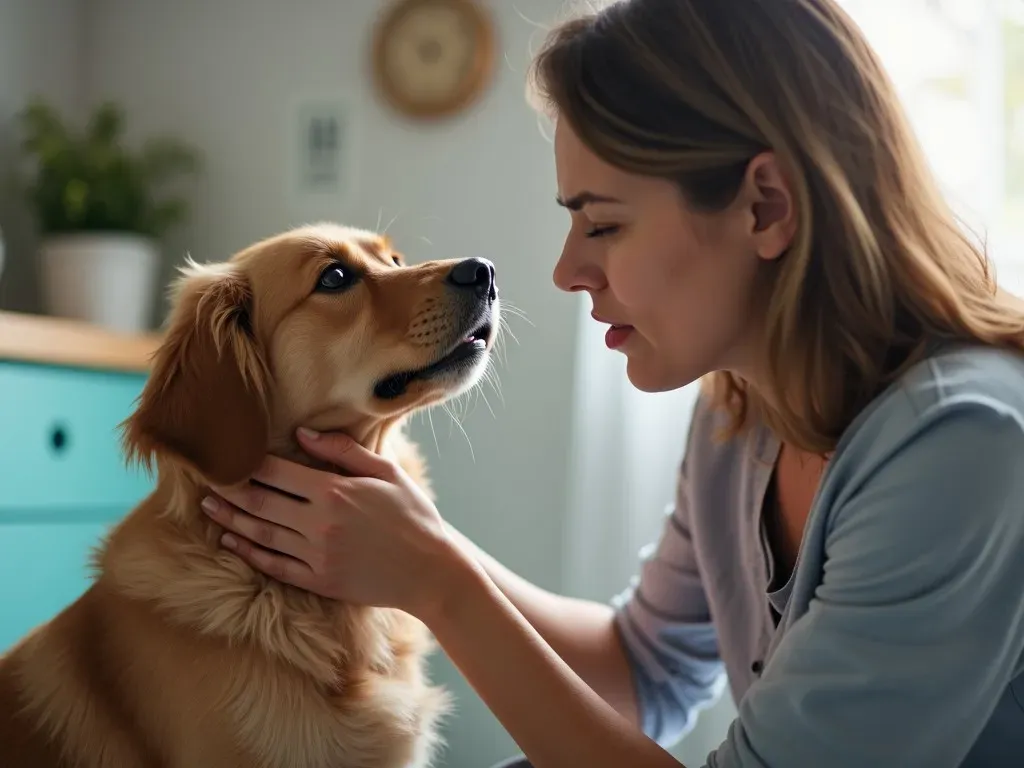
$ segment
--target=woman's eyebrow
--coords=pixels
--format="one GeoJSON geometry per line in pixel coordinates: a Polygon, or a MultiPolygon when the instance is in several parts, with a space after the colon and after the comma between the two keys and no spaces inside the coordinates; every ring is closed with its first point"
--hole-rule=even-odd
{"type": "Polygon", "coordinates": [[[588,191],[582,191],[567,199],[564,199],[556,195],[556,203],[561,206],[571,211],[578,211],[590,204],[599,203],[622,203],[619,199],[607,195],[603,195],[588,191]]]}

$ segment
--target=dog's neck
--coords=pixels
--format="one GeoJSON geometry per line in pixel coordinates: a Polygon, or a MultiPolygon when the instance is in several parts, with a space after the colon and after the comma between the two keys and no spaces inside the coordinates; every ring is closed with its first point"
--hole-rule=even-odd
{"type": "MultiPolygon", "coordinates": [[[[202,633],[235,641],[246,637],[322,681],[330,681],[342,649],[356,662],[377,665],[383,664],[387,649],[373,638],[384,633],[388,611],[347,606],[280,583],[252,569],[217,545],[222,529],[200,511],[200,503],[209,490],[206,481],[174,462],[158,460],[159,476],[154,493],[122,523],[97,555],[102,579],[127,596],[159,605],[175,625],[198,628],[202,633]],[[358,623],[342,621],[342,614],[355,609],[366,616],[358,623]]],[[[399,421],[347,424],[340,429],[376,454],[389,455],[392,441],[403,444],[399,421]]],[[[329,463],[310,456],[300,448],[294,429],[273,430],[274,438],[268,448],[270,454],[310,467],[339,471],[329,463]]],[[[331,424],[315,424],[322,431],[335,431],[331,424]]]]}
{"type": "MultiPolygon", "coordinates": [[[[390,611],[344,605],[278,582],[251,569],[217,545],[222,529],[200,512],[200,503],[209,486],[200,478],[175,463],[159,462],[159,476],[155,492],[116,530],[97,555],[103,579],[124,595],[157,605],[174,624],[200,629],[200,633],[235,641],[246,638],[326,684],[332,682],[338,660],[344,656],[350,663],[386,667],[390,652],[381,639],[386,636],[390,611]],[[354,610],[363,616],[358,623],[342,618],[354,610]]],[[[370,451],[384,455],[392,453],[392,442],[402,442],[400,421],[348,425],[341,429],[370,451]]],[[[337,468],[302,451],[293,430],[279,430],[267,452],[303,465],[338,472],[337,468]]]]}
{"type": "MultiPolygon", "coordinates": [[[[316,425],[317,431],[324,434],[339,432],[345,434],[367,450],[390,459],[395,459],[394,452],[391,448],[391,437],[402,429],[404,419],[370,419],[336,425],[328,422],[316,425]]],[[[330,462],[313,456],[303,449],[297,438],[297,427],[293,428],[272,430],[272,436],[269,442],[268,454],[314,468],[338,472],[338,468],[330,462]]]]}

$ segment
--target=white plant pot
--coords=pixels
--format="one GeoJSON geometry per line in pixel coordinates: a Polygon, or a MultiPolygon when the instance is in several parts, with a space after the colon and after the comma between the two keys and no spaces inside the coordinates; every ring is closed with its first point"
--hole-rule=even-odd
{"type": "Polygon", "coordinates": [[[115,331],[130,333],[142,332],[148,328],[155,298],[155,285],[159,264],[159,249],[151,238],[130,233],[110,232],[89,232],[48,236],[40,245],[42,289],[46,309],[50,315],[81,320],[115,331]]]}

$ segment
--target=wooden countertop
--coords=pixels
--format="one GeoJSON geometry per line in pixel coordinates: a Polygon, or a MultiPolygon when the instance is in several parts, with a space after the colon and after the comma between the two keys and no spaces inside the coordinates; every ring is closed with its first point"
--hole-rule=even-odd
{"type": "Polygon", "coordinates": [[[130,372],[145,372],[149,370],[150,359],[160,342],[159,334],[121,334],[79,321],[31,314],[0,311],[0,360],[11,360],[130,372]]]}

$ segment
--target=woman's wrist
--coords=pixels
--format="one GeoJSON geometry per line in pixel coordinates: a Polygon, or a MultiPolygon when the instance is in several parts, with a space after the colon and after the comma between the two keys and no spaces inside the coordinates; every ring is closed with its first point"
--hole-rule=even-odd
{"type": "Polygon", "coordinates": [[[421,600],[415,612],[418,618],[429,626],[453,618],[455,607],[466,601],[472,592],[478,590],[489,577],[469,550],[453,539],[449,538],[442,545],[441,550],[431,565],[430,588],[421,600]]]}
{"type": "Polygon", "coordinates": [[[536,765],[585,765],[595,767],[632,765],[638,768],[680,768],[679,763],[612,708],[577,675],[516,608],[478,562],[453,543],[454,554],[441,565],[433,583],[438,590],[419,616],[452,662],[536,765]]]}

